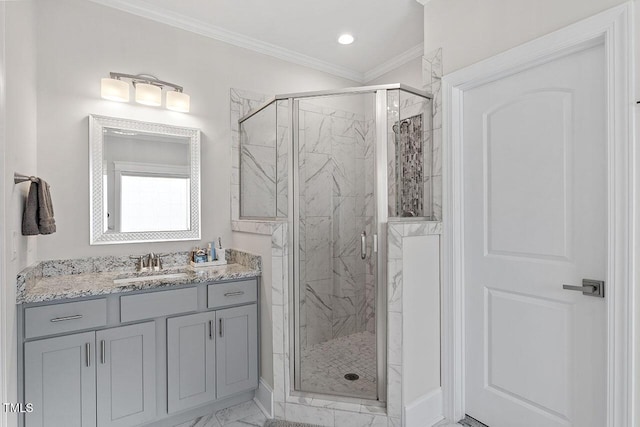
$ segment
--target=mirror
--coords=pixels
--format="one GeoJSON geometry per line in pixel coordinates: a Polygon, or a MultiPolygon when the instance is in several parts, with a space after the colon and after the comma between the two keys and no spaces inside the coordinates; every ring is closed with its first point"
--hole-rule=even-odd
{"type": "Polygon", "coordinates": [[[104,244],[185,240],[200,240],[200,131],[196,129],[101,116],[91,115],[89,119],[90,137],[90,201],[91,219],[90,244],[104,244]]]}

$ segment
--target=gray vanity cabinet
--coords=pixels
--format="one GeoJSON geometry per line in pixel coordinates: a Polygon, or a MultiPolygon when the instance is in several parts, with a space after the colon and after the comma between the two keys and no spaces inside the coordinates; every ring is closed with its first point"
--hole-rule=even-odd
{"type": "Polygon", "coordinates": [[[170,417],[182,422],[190,412],[194,417],[202,415],[203,407],[213,411],[251,399],[258,384],[258,324],[259,278],[200,283],[193,286],[178,285],[174,287],[60,302],[56,301],[21,305],[18,312],[19,358],[19,391],[25,402],[32,403],[34,411],[19,417],[19,427],[122,427],[170,425],[170,417]]]}
{"type": "Polygon", "coordinates": [[[24,353],[25,383],[25,401],[33,404],[37,411],[26,414],[26,426],[31,427],[95,427],[96,393],[95,358],[95,332],[86,332],[71,335],[34,341],[25,343],[24,353]]]}
{"type": "Polygon", "coordinates": [[[229,396],[244,390],[256,388],[258,384],[258,357],[257,304],[250,304],[216,311],[216,323],[218,331],[216,341],[217,399],[229,396]]]}
{"type": "Polygon", "coordinates": [[[155,418],[156,413],[156,330],[155,321],[96,331],[97,412],[97,427],[127,427],[140,425],[155,418]]]}
{"type": "Polygon", "coordinates": [[[216,386],[215,351],[216,347],[215,332],[215,326],[216,316],[215,312],[205,312],[167,319],[167,374],[168,396],[168,413],[173,413],[186,409],[191,408],[216,399],[216,386]]]}

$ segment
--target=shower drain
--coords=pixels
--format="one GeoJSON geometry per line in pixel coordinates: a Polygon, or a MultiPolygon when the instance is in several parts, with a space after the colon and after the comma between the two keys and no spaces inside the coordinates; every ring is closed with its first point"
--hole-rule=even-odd
{"type": "Polygon", "coordinates": [[[359,375],[358,375],[354,373],[348,373],[344,375],[344,378],[350,381],[354,381],[359,379],[359,375]]]}

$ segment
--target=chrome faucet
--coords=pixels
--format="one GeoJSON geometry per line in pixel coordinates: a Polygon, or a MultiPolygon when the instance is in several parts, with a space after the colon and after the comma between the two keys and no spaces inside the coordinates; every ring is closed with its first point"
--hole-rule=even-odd
{"type": "Polygon", "coordinates": [[[162,257],[163,255],[159,254],[155,254],[152,252],[147,255],[137,256],[133,256],[129,258],[136,260],[136,271],[140,272],[162,270],[163,268],[162,257]]]}
{"type": "Polygon", "coordinates": [[[153,252],[151,252],[147,255],[147,259],[146,266],[150,271],[154,270],[155,262],[155,256],[153,252]]]}

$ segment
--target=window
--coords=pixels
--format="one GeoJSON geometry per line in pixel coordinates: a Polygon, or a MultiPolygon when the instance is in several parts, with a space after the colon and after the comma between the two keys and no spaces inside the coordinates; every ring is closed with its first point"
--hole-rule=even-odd
{"type": "Polygon", "coordinates": [[[116,215],[113,221],[115,230],[124,232],[182,231],[190,229],[191,184],[188,167],[184,166],[128,162],[114,162],[115,193],[114,198],[116,215]]]}
{"type": "Polygon", "coordinates": [[[186,177],[128,175],[122,174],[121,179],[121,220],[120,228],[122,232],[185,230],[190,229],[190,179],[186,177]]]}

